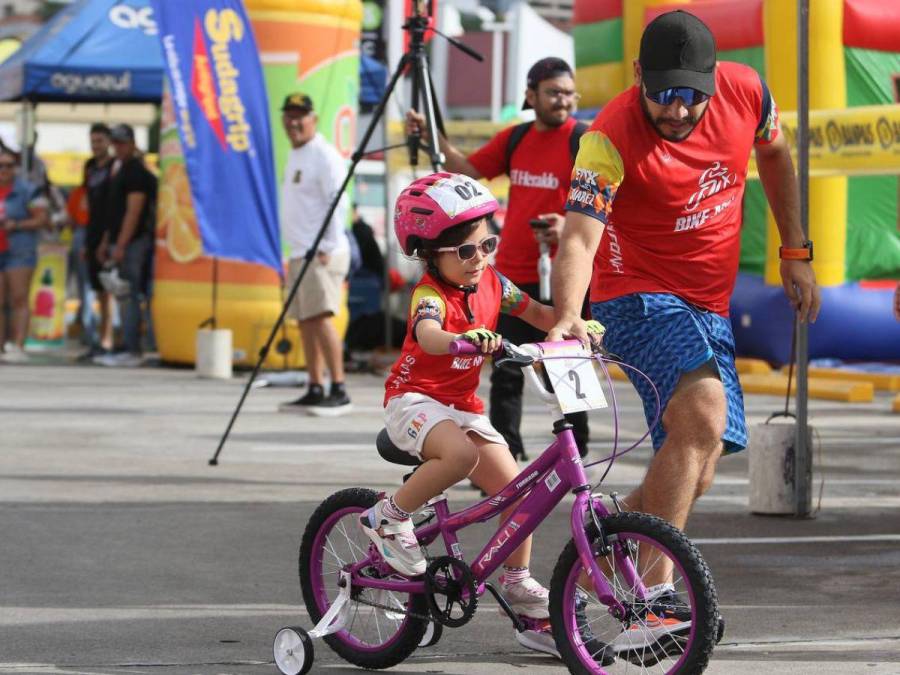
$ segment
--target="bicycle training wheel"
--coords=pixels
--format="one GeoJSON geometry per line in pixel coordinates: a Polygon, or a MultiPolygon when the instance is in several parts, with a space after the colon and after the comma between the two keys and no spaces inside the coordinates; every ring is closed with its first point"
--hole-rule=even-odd
{"type": "MultiPolygon", "coordinates": [[[[706,667],[716,642],[718,625],[717,596],[711,575],[699,552],[682,532],[660,518],[641,513],[621,513],[601,520],[613,551],[596,559],[616,598],[625,608],[627,616],[618,620],[596,596],[592,584],[588,581],[573,540],[568,544],[558,559],[551,582],[550,614],[556,646],[571,673],[583,674],[590,673],[701,673],[706,667]],[[638,597],[637,589],[642,585],[647,589],[644,597],[638,597]]],[[[588,530],[589,540],[597,539],[596,529],[592,523],[588,530]]]]}
{"type": "MultiPolygon", "coordinates": [[[[312,515],[304,533],[299,554],[299,574],[303,597],[312,622],[317,623],[339,595],[338,579],[343,568],[365,558],[369,553],[370,541],[360,528],[359,519],[361,514],[376,503],[378,494],[368,489],[352,488],[337,492],[325,500],[312,515]]],[[[327,644],[346,661],[363,668],[378,669],[391,667],[403,661],[417,648],[426,632],[428,620],[407,616],[406,611],[427,617],[428,611],[425,596],[354,587],[351,591],[349,617],[343,629],[324,638],[327,644]],[[391,609],[369,606],[365,602],[371,602],[391,609]]],[[[378,572],[372,569],[371,574],[376,577],[378,572]]]]}

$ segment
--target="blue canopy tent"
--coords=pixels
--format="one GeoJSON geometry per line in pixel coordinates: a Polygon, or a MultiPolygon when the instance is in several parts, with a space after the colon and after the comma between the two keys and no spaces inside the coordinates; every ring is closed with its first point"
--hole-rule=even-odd
{"type": "MultiPolygon", "coordinates": [[[[34,104],[41,102],[127,103],[144,102],[158,103],[161,99],[163,80],[163,62],[149,0],[78,0],[59,12],[0,66],[0,100],[24,102],[20,143],[23,148],[32,146],[34,141],[34,104]]],[[[23,168],[28,172],[31,152],[23,154],[23,168]]]]}
{"type": "Polygon", "coordinates": [[[371,107],[377,105],[383,94],[386,85],[387,75],[387,67],[379,61],[364,54],[360,54],[360,79],[359,102],[362,105],[371,107]]]}
{"type": "Polygon", "coordinates": [[[78,0],[59,12],[0,67],[0,100],[88,102],[160,102],[163,80],[163,63],[156,29],[149,0],[78,0]]]}
{"type": "MultiPolygon", "coordinates": [[[[23,132],[29,146],[33,137],[33,104],[40,102],[131,103],[140,102],[158,103],[162,96],[164,73],[163,61],[150,0],[77,0],[59,12],[0,66],[0,101],[23,101],[25,110],[23,132]]],[[[383,91],[386,74],[383,65],[364,56],[360,62],[361,96],[375,104],[383,91]]]]}

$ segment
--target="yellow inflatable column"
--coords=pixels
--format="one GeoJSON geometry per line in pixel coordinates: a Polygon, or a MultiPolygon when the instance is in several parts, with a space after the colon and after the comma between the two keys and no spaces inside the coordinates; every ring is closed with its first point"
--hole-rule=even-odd
{"type": "Polygon", "coordinates": [[[645,23],[645,13],[648,8],[664,5],[690,4],[691,0],[625,0],[622,4],[623,30],[623,80],[625,87],[630,87],[633,83],[633,61],[638,57],[641,38],[645,23]]]}
{"type": "MultiPolygon", "coordinates": [[[[843,0],[810,0],[809,93],[810,109],[840,109],[846,107],[846,86],[842,36],[843,0]]],[[[809,192],[809,235],[816,245],[814,266],[819,284],[827,287],[845,283],[847,191],[847,177],[811,178],[809,192]]],[[[766,79],[779,110],[794,110],[798,108],[797,93],[798,79],[797,58],[798,20],[796,3],[782,0],[764,0],[766,79]]],[[[768,214],[766,284],[780,285],[778,249],[780,238],[770,210],[768,214]]]]}

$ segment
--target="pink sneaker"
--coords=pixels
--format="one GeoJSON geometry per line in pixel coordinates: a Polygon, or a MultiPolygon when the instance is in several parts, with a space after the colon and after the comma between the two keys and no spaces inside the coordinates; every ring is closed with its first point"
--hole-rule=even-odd
{"type": "Polygon", "coordinates": [[[529,577],[521,581],[509,585],[505,585],[503,575],[500,579],[504,597],[516,614],[533,619],[549,619],[549,591],[533,578],[529,577]]]}
{"type": "Polygon", "coordinates": [[[397,522],[383,515],[383,510],[386,500],[383,499],[370,509],[361,515],[360,520],[361,528],[374,544],[385,561],[398,572],[406,576],[418,576],[424,574],[427,568],[427,564],[414,532],[414,526],[410,518],[397,522]]]}

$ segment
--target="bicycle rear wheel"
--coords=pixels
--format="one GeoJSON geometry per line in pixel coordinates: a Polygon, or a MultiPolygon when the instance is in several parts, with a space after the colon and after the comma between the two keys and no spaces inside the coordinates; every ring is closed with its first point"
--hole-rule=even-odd
{"type": "MultiPolygon", "coordinates": [[[[370,550],[370,542],[359,526],[359,516],[377,502],[377,494],[371,490],[352,488],[337,492],[324,501],[312,515],[304,533],[299,555],[299,574],[303,597],[312,622],[317,623],[339,595],[338,581],[342,569],[367,557],[370,550]]],[[[428,611],[424,596],[364,588],[352,587],[349,618],[343,630],[324,637],[327,644],[346,661],[363,668],[378,669],[391,667],[403,661],[416,649],[426,632],[428,621],[405,615],[407,611],[426,616],[428,611]],[[369,606],[366,602],[396,608],[395,611],[369,606]]]]}
{"type": "MultiPolygon", "coordinates": [[[[718,621],[716,593],[711,575],[699,552],[682,532],[660,518],[641,513],[623,513],[605,518],[601,522],[613,548],[611,554],[596,559],[617,600],[625,606],[628,616],[621,620],[611,616],[607,606],[599,601],[585,575],[574,541],[570,541],[559,558],[551,581],[550,604],[551,623],[557,647],[571,673],[701,673],[706,667],[716,642],[718,621]]],[[[590,541],[597,538],[596,528],[591,523],[588,533],[590,541]]]]}

